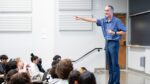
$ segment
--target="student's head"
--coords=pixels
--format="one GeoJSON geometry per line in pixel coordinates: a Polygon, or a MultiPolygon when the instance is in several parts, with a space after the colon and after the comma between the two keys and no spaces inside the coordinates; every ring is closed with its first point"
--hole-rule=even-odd
{"type": "Polygon", "coordinates": [[[17,62],[13,60],[14,61],[9,61],[6,66],[6,72],[7,74],[10,70],[14,69],[17,69],[17,62]]]}
{"type": "Polygon", "coordinates": [[[11,78],[9,83],[7,84],[32,84],[31,81],[30,76],[26,73],[17,73],[15,74],[11,77],[11,78]]]}
{"type": "Polygon", "coordinates": [[[56,71],[55,69],[57,76],[61,79],[67,79],[69,75],[69,74],[73,69],[72,61],[69,59],[64,59],[60,61],[59,62],[56,66],[56,71]]]}
{"type": "Polygon", "coordinates": [[[54,66],[49,70],[49,74],[50,74],[52,78],[58,78],[57,74],[56,73],[56,66],[54,66]]]}
{"type": "Polygon", "coordinates": [[[57,65],[55,64],[58,64],[60,60],[53,60],[52,65],[51,63],[52,67],[55,66],[57,65]]]}
{"type": "Polygon", "coordinates": [[[17,67],[23,69],[24,65],[23,61],[18,57],[19,58],[15,58],[14,61],[16,61],[17,65],[17,67]]]}
{"type": "Polygon", "coordinates": [[[58,77],[56,73],[56,65],[58,64],[61,59],[61,57],[57,55],[53,57],[53,61],[51,65],[52,65],[52,68],[50,69],[50,73],[53,79],[54,78],[58,78],[58,77]]]}
{"type": "Polygon", "coordinates": [[[80,67],[79,71],[81,74],[85,72],[86,71],[88,70],[84,67],[80,67]]]}
{"type": "Polygon", "coordinates": [[[81,84],[79,83],[80,81],[80,72],[76,70],[74,70],[70,72],[68,79],[69,84],[81,84]]]}
{"type": "Polygon", "coordinates": [[[50,73],[53,79],[54,78],[58,78],[58,77],[56,73],[56,67],[60,60],[53,60],[52,64],[52,68],[50,69],[50,73]]]}
{"type": "Polygon", "coordinates": [[[35,56],[32,52],[31,54],[31,62],[37,64],[38,64],[38,60],[39,62],[38,57],[39,56],[35,56]]]}
{"type": "Polygon", "coordinates": [[[6,64],[8,59],[8,56],[6,55],[1,55],[0,57],[1,63],[6,64]]]}
{"type": "Polygon", "coordinates": [[[61,60],[61,56],[59,55],[55,55],[53,58],[53,60],[61,60]]]}
{"type": "Polygon", "coordinates": [[[114,8],[113,6],[109,5],[108,4],[105,8],[105,16],[108,17],[112,17],[113,16],[114,8]]]}
{"type": "Polygon", "coordinates": [[[6,77],[5,81],[6,79],[6,83],[8,83],[13,75],[19,72],[18,71],[17,69],[13,69],[11,70],[7,73],[6,77]]]}
{"type": "Polygon", "coordinates": [[[38,60],[38,64],[42,64],[42,59],[40,57],[38,60]]]}
{"type": "Polygon", "coordinates": [[[85,67],[81,67],[80,70],[80,83],[83,84],[96,84],[96,82],[94,74],[86,69],[85,67]],[[81,73],[81,71],[82,71],[82,72],[81,73]]]}

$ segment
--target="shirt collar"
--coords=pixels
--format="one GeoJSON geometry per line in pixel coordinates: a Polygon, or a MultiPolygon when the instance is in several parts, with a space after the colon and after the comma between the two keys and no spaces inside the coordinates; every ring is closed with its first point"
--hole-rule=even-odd
{"type": "MultiPolygon", "coordinates": [[[[104,20],[107,24],[108,22],[108,18],[106,17],[105,16],[104,20]]],[[[113,22],[114,18],[114,16],[113,16],[111,21],[109,22],[113,22]]]]}

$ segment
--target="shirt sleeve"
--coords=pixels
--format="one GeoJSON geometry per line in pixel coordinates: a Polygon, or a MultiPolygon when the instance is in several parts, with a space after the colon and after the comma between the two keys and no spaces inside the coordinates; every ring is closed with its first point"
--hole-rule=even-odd
{"type": "Polygon", "coordinates": [[[117,24],[118,28],[118,30],[120,30],[126,32],[126,28],[122,22],[121,20],[118,20],[117,24]]]}
{"type": "Polygon", "coordinates": [[[98,18],[96,22],[97,26],[101,26],[102,24],[100,18],[99,20],[98,18]]]}

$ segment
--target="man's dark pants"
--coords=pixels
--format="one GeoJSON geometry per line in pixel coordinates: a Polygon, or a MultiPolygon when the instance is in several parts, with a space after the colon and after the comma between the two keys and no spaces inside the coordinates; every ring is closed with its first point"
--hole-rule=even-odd
{"type": "Polygon", "coordinates": [[[120,45],[119,46],[119,41],[112,40],[108,40],[107,39],[105,48],[107,59],[107,60],[109,67],[109,80],[108,84],[120,84],[120,68],[118,62],[118,53],[120,45]]]}

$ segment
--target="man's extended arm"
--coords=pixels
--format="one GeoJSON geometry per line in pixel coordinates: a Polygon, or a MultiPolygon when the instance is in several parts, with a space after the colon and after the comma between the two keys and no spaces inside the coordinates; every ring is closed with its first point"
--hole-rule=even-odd
{"type": "Polygon", "coordinates": [[[96,23],[97,19],[91,18],[85,18],[77,16],[76,17],[75,16],[76,20],[82,20],[83,21],[96,23]]]}

